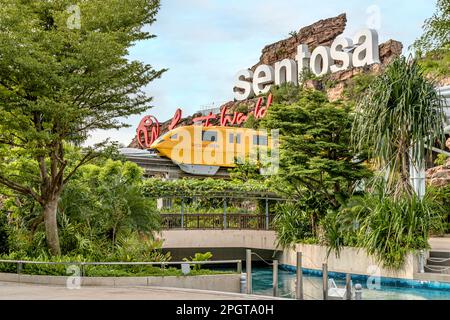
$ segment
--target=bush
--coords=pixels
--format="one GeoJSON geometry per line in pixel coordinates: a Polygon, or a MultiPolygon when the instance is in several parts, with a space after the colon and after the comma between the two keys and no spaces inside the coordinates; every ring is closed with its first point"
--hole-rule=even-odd
{"type": "Polygon", "coordinates": [[[366,249],[367,253],[374,256],[384,267],[392,269],[399,269],[403,267],[406,255],[429,247],[428,240],[430,232],[442,232],[442,215],[436,202],[429,194],[422,201],[415,196],[410,197],[404,196],[397,199],[387,195],[381,190],[374,194],[368,194],[364,196],[352,199],[352,205],[341,210],[336,217],[336,226],[328,235],[329,244],[339,255],[339,246],[348,245],[348,239],[353,239],[353,244],[366,249]]]}
{"type": "MultiPolygon", "coordinates": [[[[428,191],[429,195],[433,198],[436,204],[436,210],[442,214],[443,225],[443,229],[440,234],[450,234],[450,185],[446,186],[438,187],[428,187],[428,191]]],[[[436,230],[436,233],[439,234],[439,230],[436,230]]]]}
{"type": "Polygon", "coordinates": [[[445,165],[449,158],[447,155],[442,154],[438,154],[438,155],[435,161],[434,162],[435,165],[440,166],[445,165]]]}
{"type": "Polygon", "coordinates": [[[212,194],[218,193],[222,194],[227,193],[250,193],[254,192],[259,193],[271,192],[265,183],[251,179],[243,183],[240,181],[231,181],[208,178],[200,180],[190,179],[166,180],[158,178],[149,178],[144,181],[143,188],[145,195],[150,198],[158,198],[172,195],[175,197],[187,196],[185,197],[198,196],[202,196],[206,198],[212,194]]]}
{"type": "MultiPolygon", "coordinates": [[[[186,258],[183,259],[183,261],[185,261],[190,262],[188,261],[200,262],[209,261],[213,256],[211,252],[206,252],[204,253],[195,253],[194,257],[190,257],[190,259],[186,258]]],[[[201,269],[201,265],[197,264],[193,264],[193,269],[198,271],[199,270],[201,269]]]]}
{"type": "Polygon", "coordinates": [[[283,247],[288,248],[307,239],[310,243],[313,236],[310,215],[298,205],[293,203],[285,203],[277,206],[276,213],[273,224],[277,233],[277,244],[283,247]]]}
{"type": "MultiPolygon", "coordinates": [[[[84,276],[91,277],[111,277],[168,276],[183,276],[182,270],[175,268],[162,268],[158,266],[128,265],[114,265],[109,266],[101,265],[89,265],[84,267],[84,276]]],[[[36,264],[24,264],[21,273],[26,274],[35,275],[64,276],[73,275],[73,271],[69,271],[68,267],[72,265],[79,266],[79,262],[87,262],[86,259],[80,256],[65,256],[56,258],[54,257],[50,258],[43,256],[41,257],[31,258],[19,253],[13,253],[8,255],[0,255],[0,260],[18,260],[31,261],[54,262],[65,262],[74,264],[58,265],[36,264]]],[[[234,273],[228,271],[202,270],[194,268],[189,274],[190,276],[201,275],[234,273]]],[[[7,273],[17,273],[17,265],[14,263],[0,263],[0,272],[7,273]]]]}

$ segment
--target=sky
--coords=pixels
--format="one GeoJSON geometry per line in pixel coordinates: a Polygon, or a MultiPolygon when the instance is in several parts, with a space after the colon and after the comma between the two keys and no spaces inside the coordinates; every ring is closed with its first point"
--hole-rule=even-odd
{"type": "Polygon", "coordinates": [[[401,41],[404,46],[404,54],[408,54],[408,48],[422,33],[422,27],[424,20],[432,16],[435,10],[435,0],[297,0],[161,0],[161,8],[154,24],[145,28],[157,38],[138,43],[130,49],[129,59],[138,60],[151,65],[156,69],[168,68],[161,78],[154,81],[143,90],[154,98],[151,107],[146,113],[120,120],[132,126],[118,130],[91,132],[86,145],[91,145],[109,138],[127,146],[136,134],[136,129],[141,118],[146,115],[154,115],[161,123],[172,117],[177,108],[181,108],[185,117],[207,106],[218,106],[233,99],[234,76],[238,71],[252,66],[258,62],[262,48],[266,45],[289,37],[289,32],[296,31],[321,19],[337,16],[342,13],[347,13],[347,25],[344,35],[351,38],[360,28],[369,27],[377,29],[381,43],[391,39],[401,41]]]}

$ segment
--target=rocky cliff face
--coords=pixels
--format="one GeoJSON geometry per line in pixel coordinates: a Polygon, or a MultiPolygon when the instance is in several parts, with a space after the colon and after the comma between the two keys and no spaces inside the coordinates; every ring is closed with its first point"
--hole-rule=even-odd
{"type": "MultiPolygon", "coordinates": [[[[250,68],[254,70],[261,64],[265,64],[272,65],[276,62],[288,58],[294,60],[297,52],[297,46],[301,44],[307,44],[311,52],[317,47],[321,45],[330,46],[334,39],[343,33],[345,29],[347,20],[346,14],[342,14],[335,17],[321,20],[309,26],[303,27],[295,34],[288,38],[266,46],[262,49],[262,53],[259,62],[250,68]]],[[[401,54],[403,47],[400,42],[394,40],[390,40],[380,45],[380,64],[359,68],[355,68],[328,75],[322,79],[307,80],[303,85],[307,87],[325,91],[331,101],[342,99],[344,91],[353,77],[362,73],[379,73],[388,63],[401,54]],[[323,83],[333,83],[333,86],[328,86],[323,83]]],[[[249,99],[251,100],[237,102],[231,101],[222,106],[226,106],[229,113],[231,113],[246,106],[249,113],[252,111],[257,99],[249,99]]],[[[181,119],[183,125],[192,124],[192,119],[198,115],[181,119]]],[[[161,133],[165,132],[170,123],[170,121],[161,124],[161,133]]],[[[135,138],[129,147],[139,147],[135,138]]],[[[217,124],[217,120],[210,122],[214,125],[217,124]]]]}
{"type": "Polygon", "coordinates": [[[260,64],[272,65],[276,62],[285,59],[295,59],[297,51],[297,46],[301,44],[307,44],[311,52],[318,46],[322,45],[326,46],[330,46],[334,39],[343,33],[345,29],[347,20],[345,13],[338,16],[318,21],[311,25],[300,29],[296,34],[287,39],[268,45],[263,48],[261,57],[259,62],[251,68],[254,71],[260,64]]]}
{"type": "MultiPolygon", "coordinates": [[[[285,59],[295,59],[298,45],[303,44],[308,45],[311,53],[317,46],[330,46],[334,39],[343,33],[345,30],[347,20],[345,13],[338,16],[319,21],[309,26],[300,29],[296,35],[292,35],[290,38],[268,45],[263,48],[261,57],[259,62],[251,68],[254,71],[259,65],[263,64],[272,65],[276,62],[285,59]]],[[[398,56],[402,53],[403,46],[400,41],[390,40],[380,45],[380,55],[381,65],[386,65],[394,58],[398,56]]],[[[346,73],[346,70],[341,73],[346,73]]]]}
{"type": "MultiPolygon", "coordinates": [[[[430,185],[438,187],[445,186],[449,184],[450,184],[450,159],[449,157],[445,165],[440,166],[429,169],[426,174],[427,174],[427,183],[430,185]]],[[[450,150],[450,139],[448,139],[446,143],[447,148],[450,150]]]]}
{"type": "MultiPolygon", "coordinates": [[[[308,45],[311,53],[317,46],[330,46],[334,39],[343,33],[345,29],[347,20],[345,13],[338,16],[319,21],[309,26],[303,28],[289,38],[269,45],[263,48],[259,62],[250,69],[254,71],[259,65],[263,64],[272,65],[276,62],[285,59],[295,59],[298,45],[303,44],[308,45]]],[[[378,73],[396,57],[401,55],[403,47],[402,43],[395,40],[390,40],[380,45],[379,50],[381,63],[361,68],[354,68],[329,75],[320,80],[308,81],[305,85],[309,88],[326,91],[329,99],[333,101],[343,98],[343,93],[350,80],[356,75],[363,73],[378,73]],[[331,88],[324,85],[325,81],[329,83],[335,83],[331,88]]]]}

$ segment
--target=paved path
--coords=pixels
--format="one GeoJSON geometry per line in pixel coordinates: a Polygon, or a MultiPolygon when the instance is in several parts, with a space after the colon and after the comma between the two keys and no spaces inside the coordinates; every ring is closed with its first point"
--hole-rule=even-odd
{"type": "Polygon", "coordinates": [[[441,251],[450,251],[450,236],[448,235],[444,237],[429,238],[429,243],[430,245],[432,250],[441,251]]]}
{"type": "Polygon", "coordinates": [[[146,287],[83,287],[78,290],[70,290],[65,287],[59,286],[51,286],[0,282],[0,300],[29,300],[33,299],[46,300],[244,300],[271,299],[271,297],[252,296],[240,294],[186,289],[146,287]]]}

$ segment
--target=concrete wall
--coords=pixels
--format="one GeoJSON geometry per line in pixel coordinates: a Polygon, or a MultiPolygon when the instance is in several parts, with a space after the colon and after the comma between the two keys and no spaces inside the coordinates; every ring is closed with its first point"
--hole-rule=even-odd
{"type": "Polygon", "coordinates": [[[158,238],[164,239],[163,248],[232,248],[248,248],[274,250],[276,249],[275,243],[276,239],[275,231],[240,230],[170,230],[168,231],[163,231],[158,238]]]}
{"type": "MultiPolygon", "coordinates": [[[[418,258],[411,254],[406,258],[406,263],[404,269],[399,271],[393,271],[381,268],[375,260],[367,255],[364,250],[360,250],[355,248],[343,248],[338,259],[333,252],[327,259],[327,247],[315,245],[296,245],[295,249],[287,250],[277,249],[284,251],[279,256],[280,264],[296,266],[296,252],[302,252],[303,256],[303,267],[310,269],[321,270],[323,262],[327,262],[329,271],[358,274],[361,275],[373,275],[379,270],[381,276],[386,277],[408,279],[414,279],[414,274],[418,272],[418,258]]],[[[276,245],[276,231],[225,230],[171,230],[162,232],[160,238],[164,239],[164,248],[249,248],[254,249],[277,250],[276,245]]]]}
{"type": "MultiPolygon", "coordinates": [[[[148,277],[85,277],[81,278],[81,286],[98,286],[119,287],[142,286],[165,287],[205,290],[240,293],[240,274],[227,274],[225,275],[184,276],[148,277]]],[[[70,277],[58,276],[48,276],[26,275],[0,273],[0,281],[11,282],[34,284],[51,285],[66,286],[70,277]]]]}
{"type": "Polygon", "coordinates": [[[346,247],[341,250],[339,258],[332,252],[327,258],[327,247],[316,245],[296,245],[295,250],[284,250],[280,263],[285,265],[296,266],[296,252],[302,252],[302,262],[303,268],[322,270],[322,263],[327,263],[329,271],[365,275],[376,275],[386,277],[408,279],[413,279],[418,270],[418,258],[411,254],[407,256],[405,266],[402,270],[394,271],[381,268],[374,258],[367,255],[364,250],[346,247]]]}

